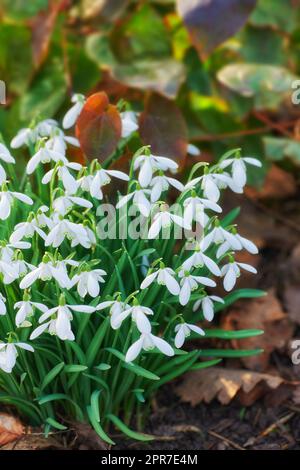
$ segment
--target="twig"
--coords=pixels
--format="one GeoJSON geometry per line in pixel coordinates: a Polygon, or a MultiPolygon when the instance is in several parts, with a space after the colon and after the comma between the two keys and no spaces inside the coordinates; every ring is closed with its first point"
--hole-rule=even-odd
{"type": "Polygon", "coordinates": [[[208,434],[217,438],[227,443],[233,447],[234,448],[238,450],[246,450],[246,449],[233,441],[213,431],[208,431],[208,434]]]}

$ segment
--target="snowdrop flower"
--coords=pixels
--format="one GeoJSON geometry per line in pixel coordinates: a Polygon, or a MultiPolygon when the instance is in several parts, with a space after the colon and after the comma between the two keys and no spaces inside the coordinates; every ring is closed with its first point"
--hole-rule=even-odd
{"type": "MultiPolygon", "coordinates": [[[[244,248],[247,251],[252,254],[256,254],[258,253],[258,249],[256,245],[251,241],[241,236],[237,233],[234,234],[236,240],[241,243],[239,244],[241,245],[240,250],[244,248]]],[[[218,249],[216,254],[217,258],[219,258],[232,249],[232,247],[228,241],[224,241],[220,246],[218,249]]]]}
{"type": "Polygon", "coordinates": [[[9,263],[13,261],[14,253],[15,253],[15,249],[19,249],[22,250],[31,248],[31,244],[29,242],[25,242],[21,241],[22,242],[10,243],[6,243],[4,242],[2,246],[0,244],[0,260],[5,262],[9,264],[9,263]]]}
{"type": "Polygon", "coordinates": [[[182,306],[185,306],[189,301],[192,291],[196,290],[200,284],[201,285],[212,287],[216,287],[216,283],[212,280],[206,277],[193,275],[186,271],[179,271],[179,277],[182,278],[180,282],[181,288],[179,296],[179,301],[182,306]]]}
{"type": "Polygon", "coordinates": [[[208,321],[212,321],[214,316],[214,302],[218,302],[223,304],[225,303],[223,299],[218,296],[212,295],[205,295],[205,296],[201,298],[196,301],[193,307],[193,311],[195,312],[201,307],[202,307],[203,313],[204,318],[208,321]]]}
{"type": "Polygon", "coordinates": [[[232,178],[235,184],[238,186],[244,187],[246,183],[246,163],[257,167],[261,167],[262,163],[258,159],[250,157],[242,157],[238,156],[238,157],[226,159],[219,163],[220,168],[224,169],[231,165],[232,165],[232,178]]]}
{"type": "Polygon", "coordinates": [[[0,369],[7,373],[11,373],[15,365],[18,354],[17,347],[31,352],[35,352],[34,351],[33,347],[25,343],[21,342],[17,342],[13,343],[0,343],[0,369]]]}
{"type": "Polygon", "coordinates": [[[36,169],[40,163],[49,163],[52,161],[56,163],[60,161],[65,159],[63,155],[62,154],[58,152],[48,148],[47,146],[43,145],[30,159],[27,164],[26,171],[28,175],[32,174],[36,169]]]}
{"type": "Polygon", "coordinates": [[[111,317],[110,321],[112,328],[116,329],[114,326],[118,323],[118,319],[121,314],[126,310],[130,309],[130,305],[125,302],[123,302],[119,300],[115,300],[111,301],[106,301],[102,302],[96,306],[96,310],[99,311],[109,308],[109,312],[111,317]]]}
{"type": "Polygon", "coordinates": [[[8,263],[4,261],[0,261],[0,274],[2,274],[3,278],[3,283],[8,285],[18,278],[18,274],[16,269],[10,260],[8,263]]]}
{"type": "Polygon", "coordinates": [[[81,94],[74,94],[71,99],[71,102],[75,104],[68,110],[63,119],[62,125],[64,129],[68,129],[72,127],[76,123],[77,119],[78,118],[85,103],[85,96],[81,94]]]}
{"type": "Polygon", "coordinates": [[[31,214],[28,219],[27,222],[22,222],[16,225],[12,234],[9,239],[10,243],[17,243],[21,241],[23,237],[28,238],[32,238],[35,233],[37,233],[44,241],[46,237],[46,235],[43,230],[39,228],[37,221],[35,219],[33,214],[31,214]]]}
{"type": "Polygon", "coordinates": [[[220,188],[226,188],[228,185],[232,191],[239,193],[242,192],[240,185],[236,185],[230,177],[231,176],[224,174],[210,173],[205,174],[192,180],[185,185],[185,190],[196,188],[199,182],[205,198],[206,198],[213,202],[218,202],[220,195],[220,188]]]}
{"type": "Polygon", "coordinates": [[[80,197],[76,197],[66,194],[63,196],[61,196],[57,198],[53,201],[52,206],[54,210],[55,211],[62,216],[66,215],[73,206],[76,205],[83,207],[87,209],[91,209],[93,206],[93,204],[85,199],[80,197]]]}
{"type": "Polygon", "coordinates": [[[151,182],[150,185],[152,189],[151,190],[151,201],[154,202],[158,201],[162,193],[163,192],[168,190],[169,186],[173,186],[174,187],[180,191],[183,191],[184,187],[182,183],[175,179],[170,177],[168,177],[162,174],[159,175],[154,177],[151,182]]]}
{"type": "Polygon", "coordinates": [[[203,239],[201,244],[204,251],[213,243],[217,244],[221,244],[226,242],[230,248],[234,250],[239,250],[243,248],[240,241],[236,236],[236,235],[230,232],[223,228],[219,225],[216,225],[203,239]]]}
{"type": "Polygon", "coordinates": [[[106,282],[102,276],[106,276],[107,272],[101,269],[95,269],[90,271],[83,271],[75,275],[71,280],[72,286],[77,285],[77,290],[80,297],[84,298],[88,293],[92,297],[97,297],[100,292],[100,288],[99,284],[106,282]]]}
{"type": "Polygon", "coordinates": [[[65,304],[62,300],[59,306],[52,308],[48,310],[40,317],[39,321],[40,325],[33,331],[30,337],[31,340],[35,339],[47,330],[51,335],[55,335],[62,340],[68,340],[73,341],[75,338],[73,333],[71,329],[71,322],[73,318],[72,312],[78,312],[91,314],[95,311],[94,307],[83,305],[71,305],[65,304]],[[47,320],[50,318],[49,322],[47,320]]]}
{"type": "Polygon", "coordinates": [[[185,198],[184,205],[184,220],[189,224],[191,224],[193,220],[197,222],[204,227],[207,223],[209,219],[207,215],[204,212],[205,209],[209,209],[221,214],[222,210],[221,207],[216,203],[206,199],[200,198],[194,194],[186,199],[185,198]]]}
{"type": "Polygon", "coordinates": [[[34,269],[36,267],[31,264],[27,262],[23,259],[23,257],[22,253],[20,253],[17,259],[12,261],[12,266],[16,273],[16,279],[18,279],[21,277],[22,277],[30,271],[34,269]]]}
{"type": "Polygon", "coordinates": [[[147,189],[136,189],[136,190],[122,197],[117,204],[116,207],[118,209],[122,207],[126,204],[132,199],[132,203],[137,206],[139,210],[144,217],[148,217],[150,213],[151,209],[151,204],[147,198],[151,193],[151,191],[147,189]]]}
{"type": "Polygon", "coordinates": [[[119,314],[114,314],[111,318],[111,327],[114,329],[119,329],[125,319],[131,315],[133,321],[135,322],[138,329],[141,333],[151,333],[151,324],[147,317],[149,315],[153,315],[153,311],[148,307],[137,305],[135,305],[125,310],[119,312],[119,314]]]}
{"type": "Polygon", "coordinates": [[[12,140],[10,144],[11,148],[16,149],[21,147],[24,145],[29,146],[30,144],[34,144],[37,138],[37,132],[33,129],[28,128],[24,128],[19,130],[17,134],[12,140]]]}
{"type": "Polygon", "coordinates": [[[198,147],[192,144],[188,144],[187,149],[187,153],[190,155],[194,156],[198,156],[202,153],[201,152],[198,148],[198,147]]]}
{"type": "Polygon", "coordinates": [[[174,342],[176,347],[177,348],[181,348],[183,345],[187,337],[190,336],[192,330],[193,331],[202,336],[206,335],[205,334],[204,330],[199,327],[198,326],[186,323],[183,323],[176,325],[175,330],[176,334],[174,342]]]}
{"type": "Polygon", "coordinates": [[[223,284],[226,291],[231,291],[235,285],[237,279],[240,275],[240,268],[241,268],[249,272],[256,274],[257,270],[249,264],[231,261],[227,264],[223,266],[221,270],[222,276],[224,276],[223,284]]]}
{"type": "Polygon", "coordinates": [[[35,309],[36,309],[44,313],[48,311],[48,307],[45,305],[41,303],[35,302],[31,302],[29,297],[27,293],[24,296],[24,300],[15,303],[13,308],[17,310],[17,311],[15,319],[16,326],[19,327],[26,326],[31,326],[31,323],[26,320],[31,317],[32,317],[35,309]]]}
{"type": "Polygon", "coordinates": [[[165,340],[150,333],[142,333],[139,339],[131,345],[126,354],[125,361],[127,362],[131,362],[135,360],[142,350],[148,351],[153,349],[156,347],[159,351],[168,356],[174,356],[174,350],[165,340]]]}
{"type": "Polygon", "coordinates": [[[26,204],[30,205],[34,204],[33,203],[32,199],[28,196],[22,193],[12,191],[8,191],[7,189],[2,186],[2,190],[0,192],[0,219],[2,220],[6,220],[9,216],[11,211],[11,207],[14,200],[15,199],[17,199],[26,204]]]}
{"type": "Polygon", "coordinates": [[[101,168],[97,170],[89,188],[91,196],[95,198],[100,200],[103,199],[103,193],[101,188],[106,185],[110,183],[111,179],[111,175],[112,176],[125,181],[129,181],[129,176],[123,172],[115,170],[106,170],[101,168]]]}
{"type": "Polygon", "coordinates": [[[165,205],[161,204],[160,207],[160,211],[154,215],[153,220],[148,233],[148,239],[152,239],[156,238],[162,229],[170,227],[173,223],[187,230],[191,230],[191,225],[185,221],[182,217],[171,213],[166,210],[165,205]]]}
{"type": "Polygon", "coordinates": [[[178,164],[171,159],[164,157],[150,154],[148,155],[141,155],[136,158],[134,162],[134,170],[140,169],[138,178],[139,182],[142,187],[148,187],[152,179],[153,173],[154,171],[159,170],[165,171],[170,170],[174,170],[174,171],[178,169],[178,164]]]}
{"type": "Polygon", "coordinates": [[[45,242],[45,246],[52,246],[55,248],[59,247],[63,242],[66,237],[72,242],[72,246],[79,244],[86,248],[90,248],[91,244],[90,240],[88,236],[86,228],[81,224],[77,224],[72,222],[67,219],[60,219],[54,227],[50,231],[46,238],[45,242]]]}
{"type": "Polygon", "coordinates": [[[138,129],[137,117],[137,113],[136,113],[132,111],[125,111],[120,113],[122,126],[122,132],[121,136],[124,138],[128,137],[134,132],[138,129]]]}
{"type": "Polygon", "coordinates": [[[201,251],[200,246],[196,246],[196,248],[193,254],[182,263],[182,267],[183,271],[191,271],[192,267],[199,268],[205,266],[211,273],[217,276],[220,276],[221,274],[220,268],[218,266],[211,258],[206,255],[201,251]]]}
{"type": "Polygon", "coordinates": [[[0,316],[5,315],[6,313],[6,300],[4,296],[0,293],[0,316]]]}
{"type": "Polygon", "coordinates": [[[79,184],[69,170],[73,170],[77,171],[81,170],[82,166],[81,164],[74,162],[68,162],[65,158],[64,160],[60,159],[57,167],[50,170],[46,173],[42,179],[42,184],[47,184],[50,182],[54,172],[57,172],[58,177],[62,182],[65,189],[71,196],[73,194],[78,190],[79,184]]]}
{"type": "Polygon", "coordinates": [[[48,255],[45,255],[42,262],[22,279],[20,286],[21,289],[25,289],[29,287],[38,279],[39,279],[45,282],[49,281],[53,278],[56,280],[61,288],[71,288],[71,282],[66,272],[66,270],[62,264],[56,266],[53,262],[49,260],[48,255]]]}
{"type": "Polygon", "coordinates": [[[150,274],[145,278],[141,284],[141,289],[147,288],[155,281],[160,285],[165,285],[170,293],[173,295],[178,295],[180,290],[180,286],[175,278],[175,271],[170,268],[161,267],[161,268],[154,272],[150,274]]]}
{"type": "MultiPolygon", "coordinates": [[[[12,156],[9,151],[4,144],[0,143],[0,160],[4,161],[6,163],[15,163],[15,159],[12,156]]],[[[4,183],[6,180],[6,172],[0,163],[0,184],[4,183]]]]}
{"type": "Polygon", "coordinates": [[[35,130],[36,134],[40,137],[48,137],[52,134],[55,133],[60,130],[58,126],[58,122],[56,120],[52,119],[46,119],[41,121],[36,125],[35,130]]]}

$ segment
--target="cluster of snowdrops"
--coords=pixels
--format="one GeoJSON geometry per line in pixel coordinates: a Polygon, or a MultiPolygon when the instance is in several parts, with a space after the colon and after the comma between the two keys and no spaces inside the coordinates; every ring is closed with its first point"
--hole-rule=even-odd
{"type": "MultiPolygon", "coordinates": [[[[99,432],[99,409],[112,409],[104,396],[102,405],[99,395],[102,388],[116,394],[110,400],[122,408],[122,392],[142,402],[146,378],[152,379],[150,370],[167,372],[165,356],[176,356],[179,365],[184,353],[181,349],[188,337],[205,336],[202,320],[212,321],[216,307],[220,308],[224,300],[213,293],[219,278],[227,292],[232,290],[242,270],[256,272],[255,267],[234,260],[234,252],[244,249],[253,254],[258,252],[254,244],[239,234],[235,225],[221,218],[220,194],[226,188],[241,194],[246,183],[246,165],[261,166],[256,158],[242,156],[239,150],[228,152],[216,165],[199,164],[194,167],[186,184],[176,179],[177,163],[172,159],[152,154],[150,147],[142,147],[133,155],[129,175],[94,161],[86,165],[70,161],[67,156],[69,146],[79,146],[78,139],[66,134],[55,120],[44,120],[19,132],[8,146],[0,143],[0,227],[0,342],[0,389],[9,391],[23,412],[20,400],[38,400],[45,389],[71,397],[70,412],[83,420],[86,412],[78,410],[78,403],[84,403],[89,417],[99,432]],[[116,211],[128,211],[132,205],[149,224],[146,237],[137,240],[127,239],[101,240],[97,234],[99,207],[111,197],[109,186],[119,181],[128,186],[127,194],[117,194],[116,211]],[[26,172],[21,181],[16,177],[14,149],[27,148],[29,153],[26,172]],[[183,209],[180,215],[172,212],[167,203],[168,190],[177,195],[176,203],[183,209]],[[185,233],[179,244],[172,234],[178,226],[185,233]],[[128,378],[128,371],[134,367],[140,383],[128,378]],[[195,224],[202,229],[193,236],[195,224]],[[170,236],[162,236],[167,229],[170,236]]],[[[54,398],[32,411],[37,420],[59,428],[52,406],[54,398]]],[[[123,112],[122,117],[122,138],[127,141],[139,130],[134,112],[123,112]]],[[[77,95],[63,122],[64,129],[72,128],[86,101],[83,96],[77,95]]],[[[198,151],[190,146],[191,153],[198,151]]]]}

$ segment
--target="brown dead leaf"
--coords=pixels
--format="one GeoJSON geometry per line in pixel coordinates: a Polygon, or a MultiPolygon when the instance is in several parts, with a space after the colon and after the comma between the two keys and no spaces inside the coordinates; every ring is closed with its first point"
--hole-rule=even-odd
{"type": "Polygon", "coordinates": [[[282,349],[288,344],[293,332],[293,327],[289,321],[287,314],[284,312],[280,303],[271,289],[265,297],[238,302],[228,313],[223,316],[221,327],[227,330],[252,329],[260,329],[264,330],[264,334],[259,336],[231,341],[232,346],[237,349],[253,349],[260,348],[264,349],[264,353],[254,356],[241,358],[241,360],[246,367],[253,370],[262,371],[266,370],[269,364],[270,354],[276,349],[282,349]]]}
{"type": "Polygon", "coordinates": [[[281,377],[249,371],[237,369],[230,369],[214,367],[206,369],[190,372],[184,376],[183,382],[175,389],[176,392],[183,401],[188,402],[193,406],[201,402],[210,403],[213,399],[217,398],[222,404],[227,405],[241,391],[246,395],[252,392],[256,387],[262,383],[266,384],[268,389],[276,389],[284,381],[281,377]]]}
{"type": "Polygon", "coordinates": [[[245,193],[249,197],[255,199],[284,199],[293,195],[297,192],[297,188],[296,181],[292,173],[286,171],[275,165],[272,165],[265,179],[263,187],[259,190],[252,187],[247,187],[245,193]]]}
{"type": "Polygon", "coordinates": [[[8,450],[31,450],[29,451],[38,450],[62,450],[64,449],[63,445],[58,442],[54,437],[50,436],[46,437],[41,433],[37,434],[33,433],[33,434],[28,433],[23,435],[17,441],[11,442],[2,447],[1,446],[1,451],[8,450]]]}
{"type": "Polygon", "coordinates": [[[0,413],[0,447],[10,442],[12,442],[21,437],[24,431],[24,428],[20,421],[15,417],[5,413],[0,413]]]}

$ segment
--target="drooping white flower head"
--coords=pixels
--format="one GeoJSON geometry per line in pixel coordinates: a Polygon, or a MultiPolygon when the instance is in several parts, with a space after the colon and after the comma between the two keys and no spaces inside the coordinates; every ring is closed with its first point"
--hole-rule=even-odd
{"type": "Polygon", "coordinates": [[[18,249],[22,250],[31,248],[31,244],[29,242],[19,241],[21,242],[11,243],[3,242],[0,246],[0,261],[3,261],[9,264],[10,263],[12,262],[15,254],[15,250],[18,249]]]}
{"type": "Polygon", "coordinates": [[[11,373],[15,365],[18,354],[17,347],[34,353],[34,348],[26,343],[21,342],[9,343],[0,343],[0,369],[7,373],[11,373]]]}
{"type": "Polygon", "coordinates": [[[90,248],[92,244],[89,235],[87,231],[87,227],[85,227],[81,224],[77,224],[67,219],[60,219],[50,231],[46,238],[45,242],[45,246],[52,246],[56,248],[60,246],[67,237],[71,242],[71,246],[73,247],[79,244],[86,248],[90,248]]]}
{"type": "Polygon", "coordinates": [[[198,156],[202,153],[201,152],[198,147],[193,144],[188,144],[187,149],[187,153],[190,155],[194,156],[198,156]]]}
{"type": "Polygon", "coordinates": [[[192,330],[193,331],[202,336],[206,335],[205,334],[204,330],[197,326],[192,324],[186,323],[182,323],[177,325],[176,325],[175,329],[176,335],[174,340],[176,348],[181,348],[183,345],[187,337],[190,336],[192,330]]]}
{"type": "Polygon", "coordinates": [[[213,243],[220,245],[226,242],[228,247],[233,250],[242,250],[242,245],[240,241],[236,235],[225,229],[219,225],[216,225],[203,239],[201,245],[203,250],[205,250],[213,243]]]}
{"type": "Polygon", "coordinates": [[[192,196],[185,199],[184,202],[184,219],[187,223],[191,225],[192,221],[198,222],[202,227],[206,227],[208,220],[209,222],[209,217],[204,213],[205,209],[209,209],[220,214],[222,211],[221,207],[216,203],[207,199],[200,198],[194,194],[192,196]]]}
{"type": "Polygon", "coordinates": [[[168,190],[171,185],[180,191],[184,191],[184,187],[182,183],[175,179],[171,177],[168,177],[162,174],[159,174],[152,179],[150,183],[151,191],[151,202],[155,202],[159,200],[162,193],[168,190]]]}
{"type": "Polygon", "coordinates": [[[110,321],[112,328],[116,329],[115,324],[116,326],[119,322],[119,317],[122,313],[130,308],[130,305],[117,299],[117,300],[110,301],[106,301],[102,302],[96,306],[96,310],[99,311],[109,308],[109,312],[111,317],[110,321]]]}
{"type": "Polygon", "coordinates": [[[156,347],[162,353],[168,356],[173,356],[174,352],[173,348],[165,340],[150,333],[142,333],[139,339],[131,345],[126,354],[125,361],[127,362],[131,362],[135,360],[142,350],[148,351],[153,349],[156,347]]]}
{"type": "Polygon", "coordinates": [[[85,96],[81,94],[74,94],[71,99],[71,102],[75,104],[68,110],[63,119],[63,120],[62,124],[64,129],[68,129],[72,127],[73,127],[77,120],[85,103],[85,96]]]}
{"type": "Polygon", "coordinates": [[[0,293],[0,316],[2,316],[6,314],[6,300],[4,296],[0,293]]]}
{"type": "Polygon", "coordinates": [[[73,341],[75,338],[71,328],[71,322],[73,318],[72,312],[78,312],[90,314],[94,312],[95,308],[90,306],[82,305],[74,305],[62,304],[58,306],[50,309],[45,312],[39,319],[40,326],[39,326],[31,333],[30,339],[34,339],[41,335],[43,332],[48,331],[50,334],[58,336],[62,340],[68,340],[73,341]]]}
{"type": "Polygon", "coordinates": [[[208,199],[213,202],[218,202],[220,195],[220,189],[228,187],[233,191],[237,193],[241,193],[242,189],[240,185],[236,185],[230,176],[224,173],[223,174],[215,173],[207,173],[190,181],[185,185],[185,190],[195,188],[199,185],[203,193],[204,197],[208,199]]]}
{"type": "Polygon", "coordinates": [[[232,178],[235,184],[243,188],[245,186],[247,178],[246,173],[247,172],[246,163],[253,166],[257,167],[261,167],[262,163],[258,159],[251,157],[244,157],[239,156],[235,157],[226,159],[219,163],[220,168],[224,169],[231,165],[232,165],[232,178]]]}
{"type": "Polygon", "coordinates": [[[111,179],[111,176],[125,181],[129,181],[129,176],[123,172],[115,170],[106,170],[100,167],[96,172],[93,178],[89,189],[91,196],[99,200],[103,199],[102,187],[110,183],[111,179]]]}
{"type": "Polygon", "coordinates": [[[18,311],[16,313],[15,322],[17,327],[27,326],[31,326],[31,324],[28,320],[33,316],[35,308],[36,309],[44,313],[48,311],[48,307],[42,303],[36,302],[32,302],[26,293],[23,300],[15,303],[13,308],[18,311]]]}
{"type": "Polygon", "coordinates": [[[10,243],[15,244],[19,242],[24,238],[32,238],[36,232],[44,241],[46,239],[46,235],[44,231],[39,227],[38,222],[35,217],[34,214],[30,214],[26,222],[21,222],[14,227],[14,230],[9,239],[10,243]]]}
{"type": "Polygon", "coordinates": [[[112,315],[111,320],[111,325],[113,329],[119,329],[124,321],[127,317],[131,316],[132,320],[135,322],[138,329],[141,333],[151,333],[151,324],[147,316],[153,315],[153,311],[149,308],[144,306],[138,305],[134,305],[122,311],[117,314],[112,315]]]}
{"type": "Polygon", "coordinates": [[[50,170],[46,173],[42,179],[42,184],[48,184],[51,180],[51,179],[55,172],[57,172],[58,177],[62,182],[65,189],[71,196],[78,190],[79,184],[78,182],[70,172],[70,170],[81,171],[82,165],[76,162],[68,162],[66,159],[62,160],[60,159],[57,167],[50,170]]]}
{"type": "Polygon", "coordinates": [[[62,216],[65,216],[70,210],[75,205],[77,205],[87,209],[91,209],[94,205],[89,201],[81,197],[71,196],[66,193],[65,195],[61,196],[60,196],[53,201],[52,206],[53,210],[55,211],[62,216]]]}
{"type": "Polygon", "coordinates": [[[32,174],[35,171],[39,164],[43,163],[41,164],[49,163],[52,161],[56,163],[62,160],[67,161],[64,156],[63,154],[48,148],[46,145],[43,145],[30,159],[27,164],[26,171],[28,175],[32,174]]]}
{"type": "Polygon", "coordinates": [[[213,274],[217,276],[221,276],[221,271],[217,264],[209,257],[206,255],[204,253],[200,246],[198,245],[195,250],[193,254],[182,263],[182,267],[183,271],[191,271],[192,267],[199,268],[204,267],[204,266],[213,274]]]}
{"type": "Polygon", "coordinates": [[[97,297],[100,292],[100,283],[104,283],[106,279],[102,278],[107,274],[105,270],[99,269],[95,269],[88,271],[83,271],[78,274],[75,274],[71,280],[72,286],[77,285],[77,291],[80,297],[84,298],[88,293],[92,297],[97,297]]]}
{"type": "Polygon", "coordinates": [[[231,291],[235,285],[237,279],[240,275],[240,268],[241,268],[249,272],[256,274],[257,270],[252,266],[248,264],[244,263],[236,262],[232,261],[227,264],[223,266],[221,270],[222,276],[224,276],[223,284],[226,291],[231,291]]]}
{"type": "Polygon", "coordinates": [[[130,136],[130,135],[138,129],[137,117],[137,113],[136,113],[132,111],[125,111],[120,113],[122,126],[122,135],[121,133],[122,138],[126,138],[130,136]]]}
{"type": "Polygon", "coordinates": [[[204,286],[215,287],[216,285],[215,281],[214,281],[209,278],[202,276],[191,275],[188,271],[180,271],[179,276],[181,279],[180,283],[181,287],[179,298],[180,303],[183,307],[189,302],[192,291],[196,290],[200,285],[204,286]]]}
{"type": "Polygon", "coordinates": [[[149,229],[148,234],[148,239],[153,239],[157,237],[162,229],[169,228],[174,224],[179,226],[187,230],[191,230],[191,225],[180,216],[170,213],[166,208],[164,204],[160,204],[160,211],[155,214],[153,218],[153,221],[149,229]]]}
{"type": "Polygon", "coordinates": [[[125,205],[132,199],[132,203],[136,206],[137,206],[139,210],[144,217],[148,217],[150,213],[151,209],[151,204],[147,198],[151,193],[151,191],[147,189],[136,189],[136,190],[122,197],[117,204],[116,206],[117,210],[125,205]]]}
{"type": "Polygon", "coordinates": [[[8,190],[2,186],[2,190],[0,192],[0,219],[2,220],[6,220],[10,215],[11,211],[11,207],[15,199],[16,199],[26,204],[30,205],[34,204],[33,203],[32,199],[28,196],[22,193],[17,192],[8,190]]]}
{"type": "Polygon", "coordinates": [[[153,174],[156,170],[163,170],[161,171],[173,170],[174,171],[178,169],[178,164],[173,160],[169,158],[150,154],[146,155],[145,153],[144,155],[140,155],[135,159],[134,164],[134,170],[140,169],[138,179],[139,182],[142,187],[147,187],[151,182],[153,174]]]}
{"type": "Polygon", "coordinates": [[[35,281],[39,279],[45,282],[55,279],[61,288],[71,288],[71,282],[68,276],[64,263],[55,263],[49,259],[48,255],[43,256],[43,261],[23,278],[20,284],[20,289],[26,289],[32,285],[35,281]]]}
{"type": "Polygon", "coordinates": [[[161,285],[165,285],[170,293],[173,295],[178,295],[180,290],[179,284],[175,278],[175,271],[170,268],[162,267],[154,272],[148,275],[142,282],[140,287],[142,290],[149,287],[154,281],[161,285]]]}
{"type": "Polygon", "coordinates": [[[221,297],[213,295],[206,295],[196,301],[193,307],[193,311],[195,312],[201,307],[203,311],[203,315],[206,320],[208,321],[212,321],[214,316],[214,302],[218,302],[224,304],[224,300],[221,297]]]}
{"type": "MultiPolygon", "coordinates": [[[[0,142],[0,160],[4,161],[6,163],[10,163],[14,164],[15,163],[15,159],[14,159],[5,145],[0,142]]],[[[6,172],[2,165],[0,163],[0,185],[6,181],[6,172]]]]}
{"type": "MultiPolygon", "coordinates": [[[[234,235],[236,239],[240,244],[241,245],[240,249],[235,248],[235,250],[239,251],[239,250],[244,249],[250,253],[252,254],[256,254],[258,253],[258,249],[256,245],[251,241],[241,236],[237,233],[232,234],[234,235]]],[[[222,257],[225,253],[233,249],[231,244],[226,240],[219,247],[216,254],[217,258],[218,258],[222,257]]]]}

